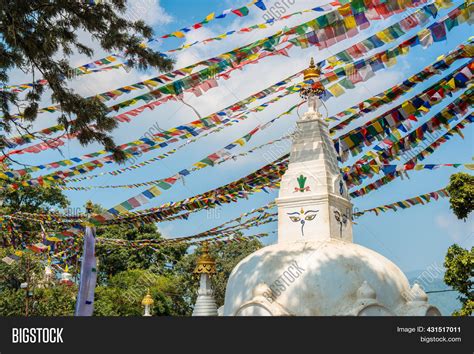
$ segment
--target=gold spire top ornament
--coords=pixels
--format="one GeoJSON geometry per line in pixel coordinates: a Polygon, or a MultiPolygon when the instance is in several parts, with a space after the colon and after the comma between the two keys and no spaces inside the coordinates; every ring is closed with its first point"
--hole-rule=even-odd
{"type": "Polygon", "coordinates": [[[307,100],[311,97],[322,97],[325,91],[324,85],[320,82],[320,78],[321,72],[320,68],[315,66],[313,57],[311,57],[310,64],[308,68],[303,71],[304,77],[304,81],[301,85],[301,88],[299,92],[301,98],[307,100]],[[305,82],[312,79],[312,82],[305,82]]]}
{"type": "Polygon", "coordinates": [[[142,303],[143,306],[150,305],[150,306],[154,304],[154,301],[150,294],[150,292],[148,288],[147,293],[144,298],[143,298],[141,303],[142,303]]]}
{"type": "Polygon", "coordinates": [[[313,57],[311,57],[310,64],[308,68],[303,71],[305,81],[311,79],[317,79],[319,78],[321,73],[320,69],[315,66],[313,57]]]}
{"type": "Polygon", "coordinates": [[[216,265],[215,260],[208,254],[209,250],[207,242],[204,242],[202,246],[201,254],[199,258],[198,259],[196,267],[193,273],[196,274],[215,274],[216,272],[216,265]]]}

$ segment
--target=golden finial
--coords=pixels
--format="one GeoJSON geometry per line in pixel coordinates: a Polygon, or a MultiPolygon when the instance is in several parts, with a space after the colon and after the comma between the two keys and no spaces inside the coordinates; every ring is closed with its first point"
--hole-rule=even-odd
{"type": "Polygon", "coordinates": [[[311,79],[318,79],[321,73],[320,69],[315,66],[313,57],[311,57],[310,64],[308,68],[303,71],[305,81],[311,79]]]}
{"type": "Polygon", "coordinates": [[[154,301],[150,294],[149,288],[148,290],[147,288],[147,293],[144,298],[143,298],[141,303],[142,303],[143,306],[149,305],[153,305],[154,301]]]}
{"type": "Polygon", "coordinates": [[[209,250],[207,242],[204,242],[202,246],[200,258],[199,256],[196,267],[193,273],[195,274],[199,274],[203,273],[208,274],[215,274],[216,272],[216,265],[215,260],[208,254],[209,250]]]}

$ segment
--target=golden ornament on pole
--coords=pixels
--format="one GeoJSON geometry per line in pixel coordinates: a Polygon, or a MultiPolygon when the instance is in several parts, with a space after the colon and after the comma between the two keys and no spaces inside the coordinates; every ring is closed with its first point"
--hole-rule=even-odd
{"type": "Polygon", "coordinates": [[[311,58],[309,67],[303,71],[304,78],[304,82],[301,86],[300,95],[302,98],[306,100],[311,97],[321,97],[325,91],[324,85],[320,81],[321,72],[320,68],[315,66],[313,58],[311,58]]]}
{"type": "Polygon", "coordinates": [[[309,67],[303,71],[305,81],[311,79],[317,79],[319,78],[321,73],[320,69],[315,66],[313,57],[311,57],[309,67]]]}
{"type": "Polygon", "coordinates": [[[216,272],[216,263],[214,259],[208,254],[209,250],[207,242],[203,243],[200,257],[198,259],[196,267],[193,273],[196,274],[215,274],[216,272]]]}
{"type": "Polygon", "coordinates": [[[154,301],[150,294],[149,288],[148,290],[147,288],[147,293],[144,298],[143,298],[141,303],[144,307],[144,315],[142,316],[149,317],[151,316],[151,307],[154,303],[154,301]]]}

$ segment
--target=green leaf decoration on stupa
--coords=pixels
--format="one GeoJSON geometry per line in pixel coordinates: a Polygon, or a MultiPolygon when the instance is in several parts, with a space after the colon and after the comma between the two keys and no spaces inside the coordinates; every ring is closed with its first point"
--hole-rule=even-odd
{"type": "Polygon", "coordinates": [[[305,182],[306,184],[307,177],[305,177],[302,175],[300,175],[297,179],[299,185],[300,191],[303,191],[305,187],[305,182]]]}

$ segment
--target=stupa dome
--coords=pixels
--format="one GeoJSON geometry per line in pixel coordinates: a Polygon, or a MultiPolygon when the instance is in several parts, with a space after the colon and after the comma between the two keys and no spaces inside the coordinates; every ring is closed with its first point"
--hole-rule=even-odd
{"type": "Polygon", "coordinates": [[[265,247],[243,259],[233,270],[228,281],[225,298],[224,315],[285,315],[296,316],[363,315],[441,315],[436,308],[428,304],[426,296],[419,295],[424,291],[416,285],[413,292],[405,275],[394,263],[376,252],[357,244],[335,239],[329,239],[320,241],[281,243],[265,247]]]}

